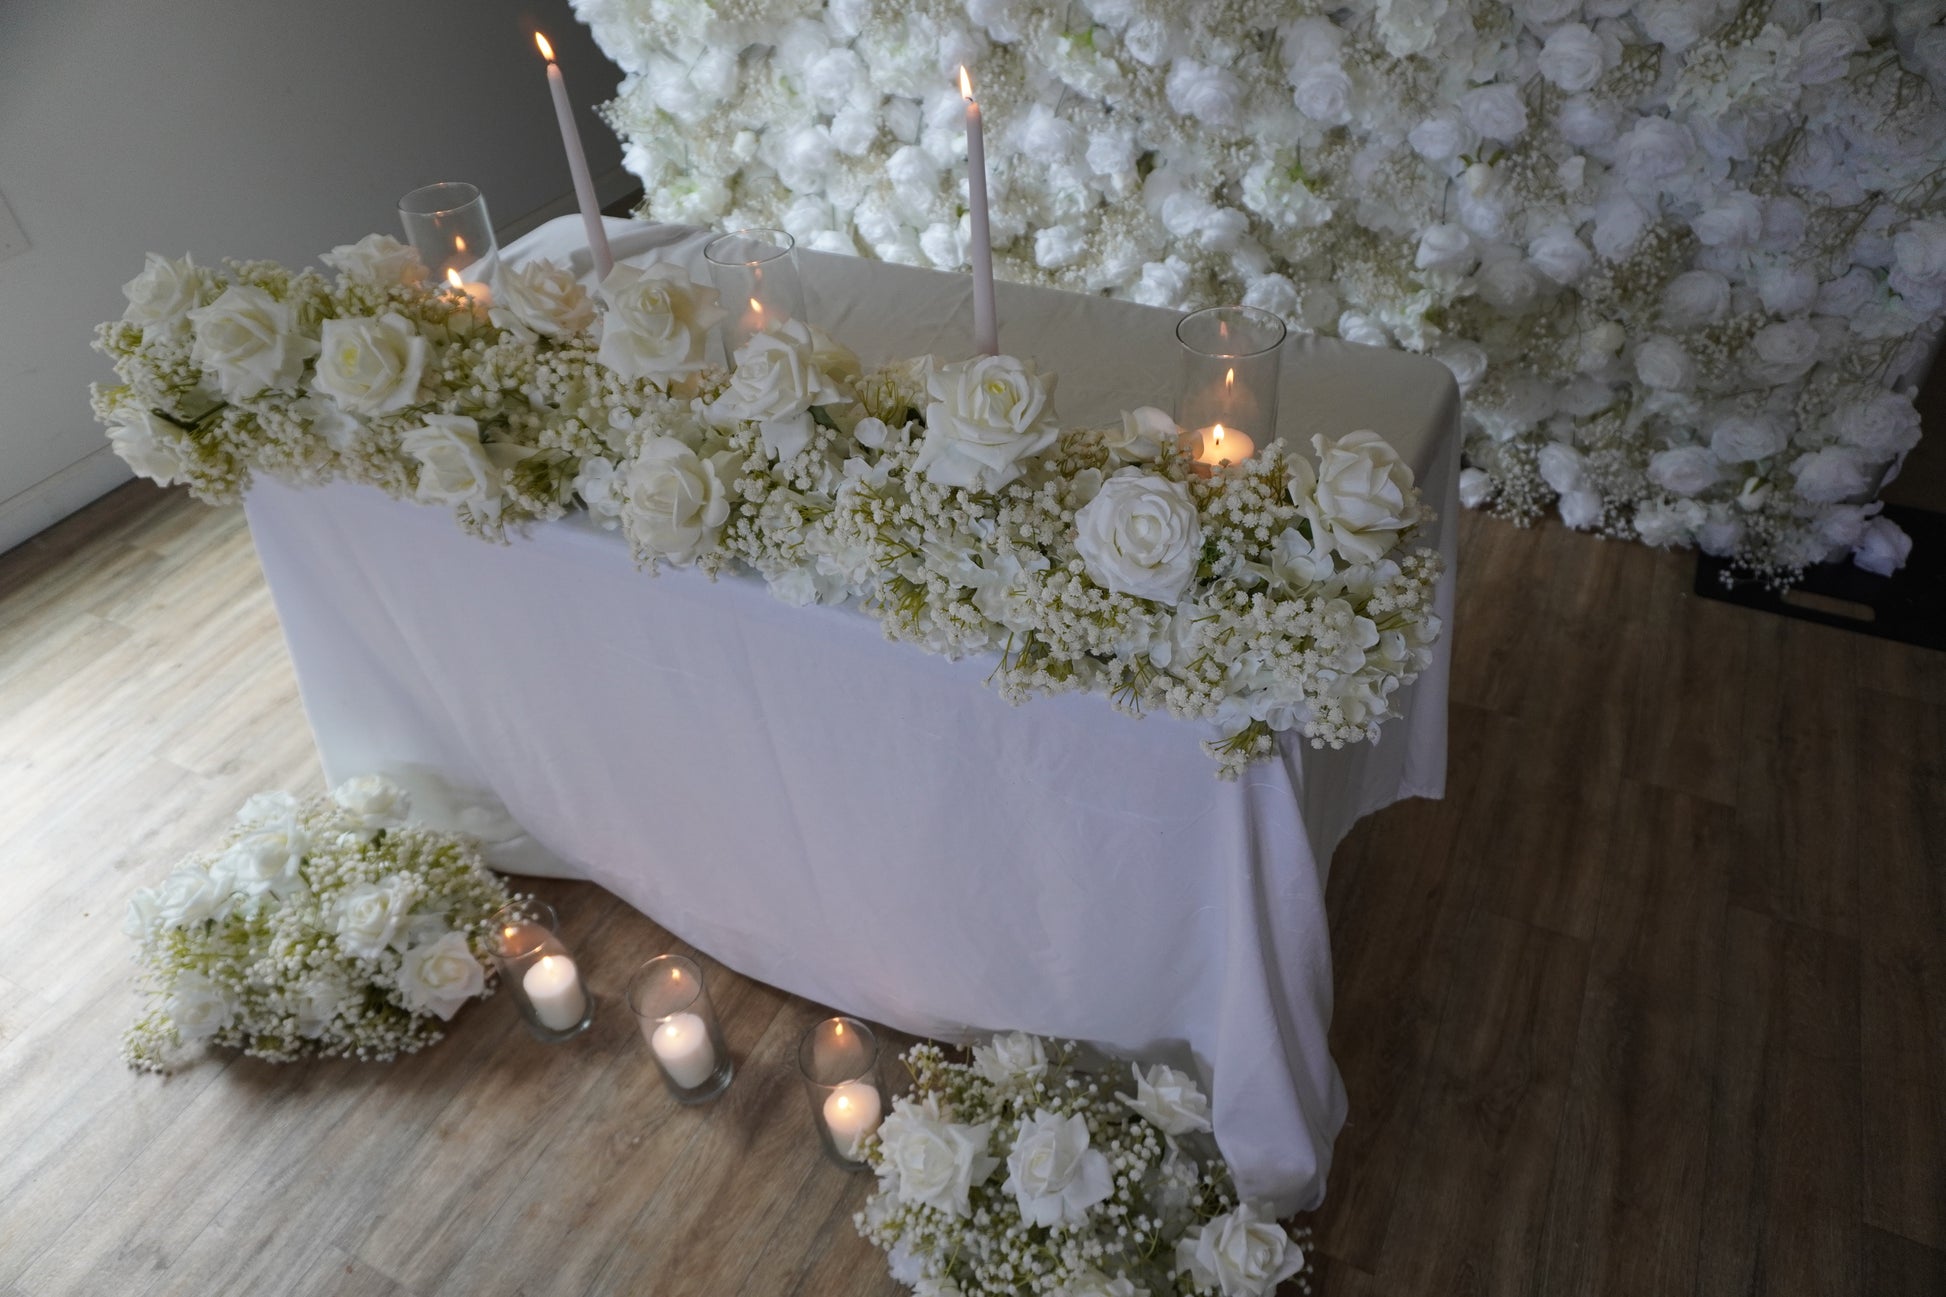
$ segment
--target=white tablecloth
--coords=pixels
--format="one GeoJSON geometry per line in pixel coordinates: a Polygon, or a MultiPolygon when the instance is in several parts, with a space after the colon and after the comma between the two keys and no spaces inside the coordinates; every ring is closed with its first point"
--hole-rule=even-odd
{"type": "MultiPolygon", "coordinates": [[[[1014,1027],[1195,1065],[1212,1089],[1216,1135],[1245,1192],[1287,1212],[1319,1202],[1346,1099],[1326,1042],[1332,991],[1322,877],[1334,846],[1358,818],[1401,797],[1443,792],[1447,654],[1409,691],[1379,744],[1319,753],[1297,741],[1235,783],[1215,780],[1202,727],[1163,716],[1128,718],[1098,696],[1064,696],[1013,708],[984,685],[991,661],[950,662],[882,639],[875,623],[853,608],[788,608],[755,580],[637,572],[620,537],[575,518],[541,526],[504,548],[465,537],[447,514],[349,484],[302,490],[260,480],[246,506],[329,778],[418,767],[495,795],[569,873],[596,881],[729,967],[832,1006],[912,1032],[954,1038],[1014,1027]]],[[[1324,340],[1287,343],[1284,437],[1376,428],[1415,466],[1449,562],[1453,559],[1458,399],[1445,369],[1431,361],[1324,340]]],[[[1177,372],[1172,312],[1002,284],[1003,346],[1060,373],[1056,404],[1068,422],[1111,420],[1126,406],[1172,403],[1177,372]]],[[[962,277],[804,253],[810,316],[865,357],[969,350],[970,294],[962,277]]],[[[696,232],[612,222],[617,257],[676,256],[701,266],[696,232]]],[[[564,220],[538,230],[507,253],[568,258],[577,225],[564,220]]]]}

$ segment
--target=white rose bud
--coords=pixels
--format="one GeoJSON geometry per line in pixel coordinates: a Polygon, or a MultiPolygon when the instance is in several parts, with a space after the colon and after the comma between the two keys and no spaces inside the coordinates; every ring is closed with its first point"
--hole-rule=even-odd
{"type": "Polygon", "coordinates": [[[1750,345],[1756,361],[1751,367],[1753,373],[1766,377],[1775,382],[1786,382],[1800,376],[1816,363],[1821,343],[1817,329],[1803,319],[1769,325],[1759,330],[1753,337],[1750,345]]]}
{"type": "Polygon", "coordinates": [[[1471,235],[1459,225],[1443,221],[1427,227],[1421,234],[1415,258],[1415,267],[1422,270],[1450,270],[1464,272],[1477,258],[1473,250],[1471,235]]]}
{"type": "Polygon", "coordinates": [[[1481,298],[1497,309],[1508,314],[1520,314],[1531,308],[1541,293],[1541,277],[1527,261],[1516,254],[1495,257],[1483,265],[1475,277],[1481,298]]]}
{"type": "Polygon", "coordinates": [[[1558,504],[1558,511],[1565,525],[1576,530],[1587,530],[1596,526],[1602,521],[1605,511],[1600,495],[1590,488],[1584,487],[1561,495],[1558,504]]]}
{"type": "Polygon", "coordinates": [[[1618,139],[1616,165],[1632,183],[1651,183],[1669,179],[1686,171],[1694,143],[1687,130],[1666,118],[1650,116],[1642,118],[1618,139]]]}
{"type": "Polygon", "coordinates": [[[1174,606],[1194,578],[1202,548],[1201,525],[1185,484],[1134,468],[1122,469],[1108,479],[1093,499],[1076,513],[1076,545],[1092,579],[1109,590],[1174,606]]]}
{"type": "Polygon", "coordinates": [[[1577,95],[1563,102],[1557,114],[1556,128],[1568,142],[1580,148],[1602,148],[1617,139],[1618,128],[1616,110],[1607,102],[1586,95],[1577,95]]]}
{"type": "Polygon", "coordinates": [[[1115,460],[1124,464],[1152,462],[1160,458],[1164,448],[1178,444],[1181,430],[1169,414],[1155,407],[1140,407],[1135,410],[1123,412],[1121,426],[1104,430],[1103,443],[1115,460]]]}
{"type": "Polygon", "coordinates": [[[167,1014],[185,1042],[193,1043],[209,1039],[234,1023],[238,1006],[228,990],[199,972],[185,972],[178,976],[172,989],[167,1014]]]}
{"type": "Polygon", "coordinates": [[[1535,237],[1529,246],[1529,257],[1536,270],[1557,284],[1571,285],[1584,276],[1592,265],[1592,254],[1568,226],[1556,226],[1535,237]]]}
{"type": "Polygon", "coordinates": [[[1441,114],[1422,121],[1411,129],[1407,142],[1423,158],[1431,162],[1444,162],[1457,157],[1468,150],[1475,137],[1451,114],[1441,114]]]}
{"type": "Polygon", "coordinates": [[[1892,239],[1897,268],[1911,280],[1924,284],[1934,284],[1946,279],[1946,220],[1938,219],[1913,220],[1892,239]]]}
{"type": "Polygon", "coordinates": [[[1195,118],[1215,127],[1234,127],[1239,123],[1244,92],[1242,82],[1228,69],[1204,64],[1185,58],[1178,58],[1173,64],[1166,80],[1165,93],[1170,106],[1177,114],[1195,118]]]}
{"type": "Polygon", "coordinates": [[[1754,245],[1763,235],[1763,206],[1753,195],[1742,191],[1734,191],[1720,196],[1690,222],[1698,241],[1708,247],[1741,249],[1754,245]]]}
{"type": "Polygon", "coordinates": [[[1138,1064],[1131,1064],[1136,1093],[1132,1096],[1116,1093],[1118,1100],[1170,1136],[1212,1130],[1209,1102],[1192,1076],[1162,1064],[1157,1064],[1146,1071],[1138,1064]]]}
{"type": "Polygon", "coordinates": [[[1572,447],[1560,442],[1549,442],[1538,454],[1538,467],[1543,481],[1559,495],[1565,495],[1580,489],[1585,483],[1585,466],[1582,456],[1572,447]]]}
{"type": "Polygon", "coordinates": [[[1293,101],[1299,112],[1316,122],[1327,125],[1344,125],[1352,120],[1353,86],[1347,73],[1337,63],[1319,63],[1305,66],[1293,74],[1293,101]]]}
{"type": "Polygon", "coordinates": [[[410,808],[410,797],[404,788],[381,775],[363,775],[346,780],[332,790],[333,801],[359,819],[362,828],[381,829],[396,827],[405,824],[410,808]]]}

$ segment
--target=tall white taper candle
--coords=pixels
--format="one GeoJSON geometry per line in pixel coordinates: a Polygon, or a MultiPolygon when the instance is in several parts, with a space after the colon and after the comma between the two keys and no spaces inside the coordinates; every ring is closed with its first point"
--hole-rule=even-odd
{"type": "Polygon", "coordinates": [[[597,283],[606,278],[614,266],[585,154],[561,72],[555,62],[551,46],[538,30],[535,34],[536,45],[548,62],[547,77],[596,273],[597,283]]]}
{"type": "Polygon", "coordinates": [[[974,306],[974,339],[976,353],[995,356],[999,351],[993,277],[982,119],[979,106],[973,95],[967,70],[963,65],[960,70],[961,91],[966,101],[970,235],[970,252],[974,306]]]}

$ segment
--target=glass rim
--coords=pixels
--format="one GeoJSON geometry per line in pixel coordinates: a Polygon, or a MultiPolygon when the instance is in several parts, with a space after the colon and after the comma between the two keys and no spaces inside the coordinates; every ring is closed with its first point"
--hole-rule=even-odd
{"type": "Polygon", "coordinates": [[[549,940],[558,940],[558,917],[550,904],[537,898],[516,899],[495,910],[488,920],[487,942],[491,953],[511,958],[523,957],[545,946],[549,940]],[[516,923],[541,926],[544,938],[533,946],[517,950],[512,949],[505,935],[506,929],[516,923]]]}
{"type": "Polygon", "coordinates": [[[1246,360],[1265,355],[1281,346],[1288,332],[1285,322],[1274,313],[1245,305],[1227,305],[1203,308],[1185,315],[1178,323],[1175,331],[1178,342],[1187,350],[1199,356],[1229,360],[1246,360]],[[1274,326],[1273,340],[1260,348],[1232,351],[1213,351],[1197,345],[1184,336],[1184,330],[1194,322],[1218,315],[1239,315],[1255,326],[1269,330],[1274,326]]]}
{"type": "Polygon", "coordinates": [[[433,183],[413,189],[399,199],[398,209],[402,214],[420,217],[438,217],[462,209],[480,201],[484,195],[479,188],[469,182],[446,181],[433,183]],[[413,200],[447,190],[464,192],[468,195],[456,202],[449,202],[439,205],[413,205],[413,200]]]}
{"type": "Polygon", "coordinates": [[[751,227],[723,233],[713,237],[704,245],[703,254],[707,263],[725,268],[762,266],[791,255],[794,251],[795,240],[789,233],[780,229],[761,227],[751,227]],[[730,258],[720,254],[720,250],[731,241],[740,240],[770,244],[773,250],[761,257],[738,257],[730,258]]]}
{"type": "Polygon", "coordinates": [[[808,1084],[825,1089],[832,1089],[855,1082],[866,1081],[878,1085],[879,1043],[870,1025],[852,1016],[839,1014],[816,1022],[801,1037],[797,1053],[797,1064],[801,1075],[808,1084]],[[838,1024],[840,1032],[848,1027],[856,1034],[866,1052],[857,1070],[832,1080],[821,1080],[815,1071],[815,1044],[826,1027],[834,1023],[838,1024]]]}
{"type": "Polygon", "coordinates": [[[662,1022],[680,1013],[691,1011],[706,992],[701,967],[686,956],[674,954],[662,954],[645,961],[634,970],[628,981],[624,997],[636,1019],[662,1022]],[[694,987],[686,999],[660,1012],[646,1012],[640,1002],[651,981],[665,969],[673,969],[678,977],[686,969],[694,987]]]}

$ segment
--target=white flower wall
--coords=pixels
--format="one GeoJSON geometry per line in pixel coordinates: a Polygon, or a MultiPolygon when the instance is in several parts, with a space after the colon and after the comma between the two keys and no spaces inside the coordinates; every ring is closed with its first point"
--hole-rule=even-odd
{"type": "Polygon", "coordinates": [[[965,145],[956,66],[970,66],[987,120],[997,274],[1181,308],[1239,300],[1278,312],[1296,328],[1428,353],[1448,363],[1467,394],[1467,500],[1521,521],[1554,507],[1570,526],[1729,555],[1778,578],[1840,551],[1888,572],[1910,545],[1870,500],[1920,433],[1909,390],[1946,302],[1946,0],[1517,0],[1351,0],[1338,4],[1226,0],[576,0],[576,10],[628,76],[611,113],[654,219],[718,226],[781,225],[810,247],[954,269],[966,266],[965,145]]]}

